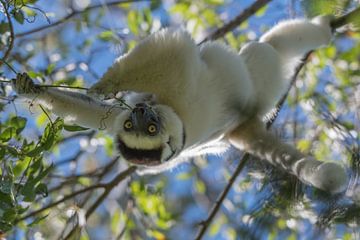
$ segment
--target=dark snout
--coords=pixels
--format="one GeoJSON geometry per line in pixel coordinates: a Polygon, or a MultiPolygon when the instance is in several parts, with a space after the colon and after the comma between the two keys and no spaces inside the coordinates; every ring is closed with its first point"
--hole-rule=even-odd
{"type": "Polygon", "coordinates": [[[156,125],[158,130],[160,126],[160,121],[158,116],[156,112],[152,109],[152,107],[144,103],[139,103],[134,107],[130,116],[130,118],[134,125],[137,130],[141,132],[145,132],[146,134],[149,125],[152,124],[156,125]]]}

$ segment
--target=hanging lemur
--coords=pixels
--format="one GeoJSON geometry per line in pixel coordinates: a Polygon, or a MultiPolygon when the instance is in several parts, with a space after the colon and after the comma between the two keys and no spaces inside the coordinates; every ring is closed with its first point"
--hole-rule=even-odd
{"type": "Polygon", "coordinates": [[[53,113],[77,124],[106,131],[114,136],[117,148],[122,158],[148,172],[157,172],[175,165],[182,160],[194,155],[206,152],[214,142],[227,142],[239,149],[247,151],[280,166],[306,183],[329,192],[340,192],[346,188],[347,176],[343,167],[336,163],[319,161],[310,156],[305,156],[293,147],[283,143],[265,129],[262,119],[274,106],[276,102],[287,87],[289,78],[293,73],[296,64],[307,51],[329,44],[332,36],[329,16],[321,16],[311,20],[298,19],[281,22],[263,35],[258,42],[251,42],[244,46],[239,53],[218,42],[208,42],[198,46],[184,29],[164,29],[147,37],[133,49],[121,57],[111,66],[98,83],[91,87],[87,94],[56,89],[39,87],[25,74],[20,74],[12,82],[17,93],[39,103],[46,105],[53,113]],[[117,101],[111,102],[100,100],[99,95],[114,96],[120,93],[122,98],[121,104],[117,101]]]}

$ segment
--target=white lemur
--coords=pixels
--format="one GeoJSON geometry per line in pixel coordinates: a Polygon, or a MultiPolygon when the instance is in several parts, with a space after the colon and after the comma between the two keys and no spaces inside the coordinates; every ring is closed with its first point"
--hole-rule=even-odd
{"type": "Polygon", "coordinates": [[[200,153],[215,141],[224,141],[280,166],[306,183],[329,192],[340,192],[346,188],[347,176],[343,167],[333,162],[323,162],[302,154],[292,146],[282,143],[265,128],[261,118],[272,109],[280,96],[285,90],[294,67],[305,53],[329,43],[332,36],[329,17],[321,16],[310,21],[300,19],[285,21],[277,25],[262,36],[258,42],[251,42],[244,46],[239,53],[218,42],[209,42],[198,46],[184,29],[164,29],[147,37],[133,49],[118,59],[108,70],[97,84],[91,87],[87,95],[75,92],[39,87],[25,74],[19,74],[13,82],[15,89],[19,94],[46,105],[53,113],[84,126],[105,130],[114,136],[121,157],[129,162],[151,171],[164,169],[191,155],[200,153]],[[96,99],[93,94],[110,95],[123,92],[125,106],[96,99]]]}

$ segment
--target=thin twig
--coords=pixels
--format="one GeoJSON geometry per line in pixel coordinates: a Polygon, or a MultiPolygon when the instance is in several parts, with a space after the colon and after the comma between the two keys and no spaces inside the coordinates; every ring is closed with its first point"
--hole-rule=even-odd
{"type": "Polygon", "coordinates": [[[3,63],[4,64],[14,73],[17,74],[18,73],[6,60],[2,59],[0,59],[0,67],[3,63]]]}
{"type": "Polygon", "coordinates": [[[219,196],[213,206],[206,220],[203,221],[199,224],[201,225],[196,237],[195,236],[195,240],[201,240],[204,235],[208,227],[209,227],[215,216],[219,210],[222,204],[222,203],[226,197],[236,179],[243,169],[251,155],[247,153],[242,157],[236,169],[232,175],[224,189],[219,196]]]}
{"type": "MultiPolygon", "coordinates": [[[[135,172],[136,168],[135,166],[132,166],[120,173],[111,181],[109,183],[105,184],[105,189],[104,191],[97,199],[88,209],[85,216],[87,220],[93,213],[97,208],[104,200],[117,185],[126,178],[134,172],[135,172]]],[[[68,234],[63,240],[72,239],[73,234],[75,234],[79,228],[79,227],[78,223],[68,234]]]]}
{"type": "Polygon", "coordinates": [[[11,81],[7,80],[0,80],[1,83],[11,83],[11,81]]]}
{"type": "Polygon", "coordinates": [[[71,199],[76,196],[89,191],[100,188],[106,188],[106,184],[96,184],[98,185],[93,185],[80,190],[74,192],[62,198],[57,201],[53,202],[42,208],[32,212],[16,220],[15,223],[17,223],[19,222],[35,216],[42,212],[68,200],[71,199]]]}
{"type": "Polygon", "coordinates": [[[308,60],[310,56],[313,51],[309,51],[303,58],[297,66],[296,67],[293,76],[291,77],[289,85],[287,89],[275,106],[275,110],[271,117],[266,123],[266,127],[268,130],[276,119],[286,100],[288,96],[290,91],[294,85],[297,79],[297,77],[303,67],[304,67],[308,60]]]}
{"type": "MultiPolygon", "coordinates": [[[[86,92],[89,88],[77,86],[73,86],[57,85],[41,85],[37,84],[36,86],[43,88],[64,88],[71,89],[86,90],[86,92]]],[[[0,80],[1,83],[4,83],[11,84],[11,81],[9,80],[0,80]]]]}
{"type": "MultiPolygon", "coordinates": [[[[95,9],[100,8],[104,6],[104,4],[100,3],[102,4],[98,4],[91,6],[90,6],[80,11],[75,10],[70,13],[62,18],[56,21],[51,24],[42,26],[25,32],[15,34],[16,37],[22,37],[27,36],[31,34],[39,32],[44,30],[61,24],[64,23],[75,16],[95,9]]],[[[122,0],[120,1],[116,1],[108,3],[105,3],[106,6],[113,6],[121,4],[131,3],[135,2],[148,1],[146,0],[122,0]]]]}
{"type": "Polygon", "coordinates": [[[56,85],[37,85],[38,87],[49,88],[61,88],[76,89],[83,90],[87,90],[90,88],[76,86],[72,86],[56,85]]]}
{"type": "Polygon", "coordinates": [[[0,1],[3,6],[7,20],[8,20],[8,24],[10,32],[10,39],[8,47],[4,55],[1,59],[0,63],[0,67],[6,61],[9,56],[11,51],[12,51],[15,37],[14,36],[14,31],[11,17],[9,11],[9,7],[4,0],[0,0],[0,1]]]}
{"type": "MultiPolygon", "coordinates": [[[[241,159],[239,164],[234,172],[231,177],[228,183],[217,199],[212,208],[206,220],[202,221],[200,228],[195,239],[198,240],[202,239],[206,231],[211,224],[222,204],[232,186],[244,167],[251,156],[250,154],[246,153],[241,159]]],[[[286,100],[290,90],[295,83],[298,75],[303,67],[304,67],[309,57],[313,51],[310,51],[305,55],[303,59],[295,69],[295,71],[291,79],[289,86],[287,90],[276,104],[276,111],[272,118],[266,123],[266,128],[269,129],[272,125],[277,117],[286,100]]],[[[360,8],[356,8],[356,9],[352,11],[345,15],[335,19],[331,23],[331,27],[334,29],[341,27],[351,22],[351,21],[355,16],[360,14],[360,8]]]]}

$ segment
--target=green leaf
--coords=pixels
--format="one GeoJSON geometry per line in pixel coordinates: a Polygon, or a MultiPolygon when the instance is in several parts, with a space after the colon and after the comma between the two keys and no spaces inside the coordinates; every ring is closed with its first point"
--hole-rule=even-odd
{"type": "Polygon", "coordinates": [[[31,8],[24,6],[21,8],[26,15],[30,17],[34,17],[38,15],[37,14],[35,10],[31,8]]]}
{"type": "Polygon", "coordinates": [[[14,18],[18,23],[23,24],[25,19],[24,14],[22,10],[14,10],[16,11],[12,11],[12,14],[14,18]]]}
{"type": "Polygon", "coordinates": [[[17,6],[23,6],[27,4],[33,4],[37,2],[39,0],[16,0],[14,1],[17,6]]]}
{"type": "Polygon", "coordinates": [[[48,189],[46,184],[42,183],[41,183],[36,187],[35,192],[37,195],[41,195],[43,197],[47,197],[48,195],[48,189]]]}
{"type": "Polygon", "coordinates": [[[36,184],[41,181],[44,177],[48,175],[53,168],[53,165],[51,165],[44,170],[40,172],[38,176],[34,179],[34,184],[36,184]]]}
{"type": "Polygon", "coordinates": [[[98,38],[103,41],[110,41],[114,39],[114,33],[111,31],[104,31],[102,32],[98,35],[98,38]]]}
{"type": "Polygon", "coordinates": [[[140,34],[139,33],[138,22],[137,18],[138,20],[138,15],[136,11],[129,11],[127,18],[128,22],[128,24],[130,31],[136,35],[140,34]]]}
{"type": "Polygon", "coordinates": [[[205,193],[206,187],[204,183],[202,181],[198,180],[195,182],[195,187],[198,192],[202,194],[205,193]]]}
{"type": "Polygon", "coordinates": [[[28,71],[27,73],[29,77],[33,79],[34,78],[41,77],[42,75],[43,74],[39,73],[32,71],[28,71]]]}
{"type": "Polygon", "coordinates": [[[224,3],[224,0],[205,0],[205,3],[212,5],[220,5],[224,3]]]}
{"type": "Polygon", "coordinates": [[[38,146],[37,146],[32,150],[31,151],[26,153],[27,156],[31,157],[35,157],[40,155],[44,150],[44,148],[40,145],[38,146]]]}
{"type": "Polygon", "coordinates": [[[38,156],[41,152],[49,150],[54,144],[55,142],[58,138],[63,127],[63,120],[59,118],[53,123],[48,123],[46,127],[38,145],[32,150],[25,155],[32,157],[38,156]]]}
{"type": "Polygon", "coordinates": [[[17,157],[22,153],[16,148],[11,146],[5,145],[1,145],[1,148],[4,149],[0,152],[3,152],[5,150],[13,156],[17,157]]]}
{"type": "Polygon", "coordinates": [[[0,209],[6,210],[7,209],[14,207],[14,200],[12,196],[12,194],[6,194],[2,192],[0,192],[0,209]]]}
{"type": "Polygon", "coordinates": [[[12,192],[12,188],[13,184],[12,181],[8,180],[3,180],[1,181],[0,182],[0,192],[4,193],[5,194],[11,194],[12,192]]]}
{"type": "Polygon", "coordinates": [[[34,182],[32,180],[28,179],[28,180],[21,189],[20,193],[24,196],[23,202],[32,202],[34,201],[36,196],[34,182]]]}
{"type": "Polygon", "coordinates": [[[344,6],[346,1],[340,0],[331,0],[333,1],[325,0],[315,0],[317,1],[311,0],[304,0],[300,3],[305,11],[306,14],[309,18],[314,17],[320,15],[330,14],[334,14],[341,11],[341,9],[344,9],[344,6]]]}
{"type": "Polygon", "coordinates": [[[305,152],[309,150],[311,146],[311,142],[309,140],[301,139],[303,140],[299,140],[297,144],[297,148],[302,151],[305,152]]]}
{"type": "Polygon", "coordinates": [[[15,132],[15,128],[11,127],[6,128],[3,132],[2,132],[0,136],[0,140],[4,142],[8,142],[14,135],[15,137],[16,130],[15,132]]]}
{"type": "Polygon", "coordinates": [[[25,157],[25,159],[20,160],[19,159],[16,163],[13,169],[14,173],[15,176],[17,177],[21,175],[28,165],[30,160],[32,159],[28,157],[25,157]]]}
{"type": "Polygon", "coordinates": [[[209,236],[213,237],[214,236],[220,231],[221,225],[221,224],[215,221],[213,224],[211,224],[209,231],[209,236]]]}
{"type": "Polygon", "coordinates": [[[10,208],[8,209],[7,209],[4,213],[2,217],[2,220],[9,222],[13,221],[16,217],[17,216],[17,212],[15,208],[10,208]]]}
{"type": "Polygon", "coordinates": [[[0,230],[4,232],[10,231],[12,227],[12,224],[9,223],[5,221],[1,220],[0,221],[0,230]]]}
{"type": "Polygon", "coordinates": [[[161,6],[162,1],[160,0],[152,0],[150,3],[150,9],[151,11],[155,10],[161,6]]]}
{"type": "Polygon", "coordinates": [[[50,64],[47,68],[45,72],[45,76],[46,74],[47,76],[51,74],[54,70],[56,66],[53,62],[52,64],[50,64]]]}
{"type": "Polygon", "coordinates": [[[7,22],[3,21],[1,22],[0,23],[0,34],[3,34],[9,31],[9,26],[7,22]]]}
{"type": "Polygon", "coordinates": [[[184,173],[180,173],[176,175],[176,179],[179,180],[187,180],[191,178],[192,176],[192,174],[188,172],[182,172],[184,173]]]}
{"type": "Polygon", "coordinates": [[[265,14],[267,9],[268,9],[268,5],[264,5],[266,6],[261,7],[255,14],[256,17],[260,17],[264,15],[265,14]]]}
{"type": "Polygon", "coordinates": [[[27,119],[23,117],[15,116],[16,117],[12,117],[10,121],[11,126],[13,126],[16,130],[16,134],[20,134],[25,127],[26,123],[27,123],[27,119]]]}

